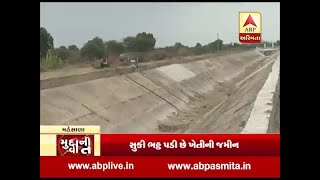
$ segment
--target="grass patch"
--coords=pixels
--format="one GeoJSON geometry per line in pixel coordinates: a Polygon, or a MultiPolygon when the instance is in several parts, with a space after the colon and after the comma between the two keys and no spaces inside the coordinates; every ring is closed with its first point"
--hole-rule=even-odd
{"type": "Polygon", "coordinates": [[[59,58],[57,54],[50,50],[47,54],[46,57],[41,59],[40,62],[40,71],[46,71],[54,69],[61,68],[63,64],[63,61],[59,58]]]}

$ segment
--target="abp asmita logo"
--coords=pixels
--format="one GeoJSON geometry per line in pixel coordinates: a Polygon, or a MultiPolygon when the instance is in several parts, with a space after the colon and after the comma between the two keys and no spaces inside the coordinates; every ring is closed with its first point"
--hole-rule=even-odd
{"type": "Polygon", "coordinates": [[[242,43],[260,43],[261,41],[261,32],[262,28],[261,24],[261,13],[257,12],[239,12],[239,41],[242,43]]]}

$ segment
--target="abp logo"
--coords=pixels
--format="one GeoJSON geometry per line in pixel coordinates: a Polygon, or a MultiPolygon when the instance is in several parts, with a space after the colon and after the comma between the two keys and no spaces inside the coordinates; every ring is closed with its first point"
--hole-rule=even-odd
{"type": "Polygon", "coordinates": [[[261,19],[262,19],[261,14],[262,13],[256,12],[239,12],[239,41],[242,43],[260,43],[261,41],[262,24],[261,19]]]}

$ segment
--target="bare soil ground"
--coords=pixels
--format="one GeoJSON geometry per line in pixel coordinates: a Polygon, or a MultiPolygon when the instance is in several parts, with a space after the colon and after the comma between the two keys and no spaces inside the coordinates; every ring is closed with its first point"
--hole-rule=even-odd
{"type": "MultiPolygon", "coordinates": [[[[97,71],[97,69],[92,68],[91,64],[93,63],[91,62],[81,62],[73,64],[68,64],[64,65],[64,67],[60,69],[51,70],[44,72],[40,72],[40,80],[46,79],[63,77],[68,76],[72,76],[70,75],[85,73],[97,71]]],[[[228,50],[219,52],[212,54],[207,54],[196,56],[175,57],[169,59],[157,60],[159,61],[176,63],[180,63],[184,61],[184,59],[188,60],[189,59],[200,60],[205,58],[203,57],[210,57],[221,56],[226,54],[230,54],[242,52],[248,50],[244,50],[240,49],[241,50],[228,50]]],[[[110,66],[111,67],[122,66],[123,64],[116,60],[113,60],[110,66]]],[[[155,61],[150,60],[150,61],[144,62],[142,63],[146,65],[150,64],[154,64],[155,61]]]]}

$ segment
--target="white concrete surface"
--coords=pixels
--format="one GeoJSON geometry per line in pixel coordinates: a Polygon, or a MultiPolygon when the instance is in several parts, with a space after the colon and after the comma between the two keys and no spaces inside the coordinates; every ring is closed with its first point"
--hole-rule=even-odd
{"type": "Polygon", "coordinates": [[[266,133],[268,129],[269,121],[273,105],[273,93],[275,92],[278,79],[279,79],[280,67],[280,54],[275,61],[273,65],[272,70],[269,75],[269,76],[264,85],[260,91],[257,97],[249,118],[245,127],[242,131],[241,133],[245,134],[246,133],[253,133],[257,134],[262,133],[266,133]]]}
{"type": "Polygon", "coordinates": [[[193,77],[197,75],[193,73],[193,72],[183,66],[183,65],[179,64],[172,64],[174,65],[164,66],[156,69],[159,71],[165,74],[170,78],[176,81],[176,82],[180,82],[186,79],[192,78],[193,77]]]}

